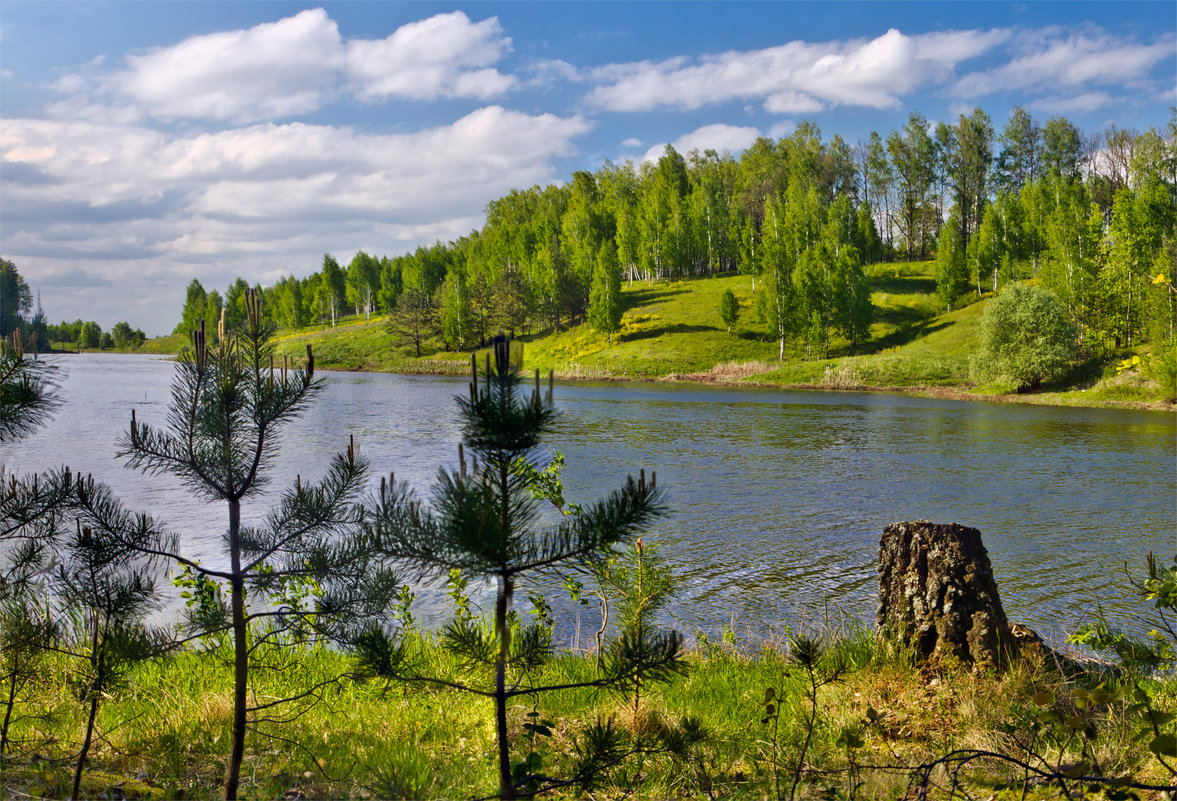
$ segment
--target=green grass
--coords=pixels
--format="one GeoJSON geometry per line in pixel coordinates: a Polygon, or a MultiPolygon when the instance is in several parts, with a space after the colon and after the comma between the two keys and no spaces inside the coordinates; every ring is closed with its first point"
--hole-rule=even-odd
{"type": "MultiPolygon", "coordinates": [[[[902,390],[963,397],[995,395],[1007,400],[1068,405],[1161,405],[1165,394],[1145,370],[1136,371],[1140,380],[1129,382],[1101,373],[1104,363],[1095,364],[1095,381],[1090,365],[1076,370],[1067,380],[1036,394],[1019,395],[997,385],[975,387],[969,376],[969,359],[978,346],[979,324],[986,298],[944,314],[935,293],[934,267],[930,261],[871,265],[867,271],[875,313],[869,340],[852,353],[848,343],[834,336],[827,358],[806,358],[802,344],[787,343],[784,361],[778,360],[778,345],[757,317],[751,277],[734,275],[650,284],[623,285],[622,330],[611,339],[579,321],[555,331],[522,335],[525,369],[553,370],[564,379],[683,379],[791,387],[902,390]],[[741,304],[738,322],[729,333],[719,316],[720,296],[730,288],[741,304]]],[[[313,345],[317,365],[325,369],[416,373],[463,374],[469,362],[469,352],[446,352],[440,339],[425,343],[421,359],[387,332],[385,317],[345,318],[334,327],[319,325],[293,331],[279,331],[278,355],[303,360],[307,344],[313,345]]],[[[145,349],[154,352],[176,351],[183,343],[175,336],[149,342],[145,349]]]]}
{"type": "MultiPolygon", "coordinates": [[[[677,754],[663,748],[630,759],[592,798],[775,797],[775,775],[781,772],[786,786],[807,730],[806,675],[779,645],[767,643],[747,649],[703,642],[690,653],[687,673],[646,691],[635,714],[630,697],[585,690],[545,694],[536,709],[553,730],[537,747],[556,774],[566,771],[576,737],[593,721],[608,719],[632,735],[697,730],[702,736],[677,754]],[[774,771],[774,732],[763,722],[765,690],[772,687],[782,702],[774,771]]],[[[248,735],[241,797],[277,799],[292,791],[311,797],[480,797],[496,792],[494,734],[490,702],[450,690],[345,679],[283,725],[266,727],[287,740],[248,735]]],[[[841,680],[820,689],[818,720],[806,764],[803,797],[827,797],[831,785],[846,795],[849,763],[915,766],[958,748],[989,749],[1026,756],[1007,731],[1030,743],[1027,714],[1041,708],[1032,698],[1046,691],[1066,707],[1075,688],[1102,682],[1123,697],[1115,676],[1104,673],[1062,675],[1049,663],[1032,657],[999,674],[950,664],[917,670],[909,655],[863,630],[828,641],[828,653],[840,657],[847,669],[841,680]],[[860,732],[864,744],[851,754],[836,741],[848,726],[860,732]]],[[[104,699],[96,742],[84,786],[88,798],[108,797],[116,786],[129,798],[217,798],[229,741],[231,673],[223,654],[187,652],[136,667],[128,687],[104,699]]],[[[69,666],[52,658],[24,699],[14,728],[15,746],[4,766],[3,785],[11,797],[61,797],[68,792],[74,751],[82,724],[82,708],[70,692],[69,666]]],[[[1097,754],[1106,773],[1162,782],[1169,775],[1134,737],[1140,726],[1121,700],[1088,714],[1098,727],[1097,754]]],[[[345,655],[324,647],[286,653],[257,675],[256,699],[290,695],[308,683],[355,670],[345,655]]],[[[430,674],[470,680],[479,670],[464,666],[426,634],[410,639],[410,647],[430,674]]],[[[565,652],[534,677],[551,684],[593,676],[592,656],[565,652]]],[[[978,763],[963,773],[968,786],[988,797],[1020,778],[999,764],[978,763]]],[[[909,775],[901,770],[864,770],[859,798],[902,796],[909,775]]],[[[1076,744],[1061,720],[1031,750],[1048,765],[1075,758],[1076,744]]],[[[520,703],[508,711],[514,754],[527,749],[522,727],[532,707],[520,703]]],[[[1171,677],[1150,686],[1158,708],[1172,709],[1177,701],[1177,680],[1171,677]]]]}

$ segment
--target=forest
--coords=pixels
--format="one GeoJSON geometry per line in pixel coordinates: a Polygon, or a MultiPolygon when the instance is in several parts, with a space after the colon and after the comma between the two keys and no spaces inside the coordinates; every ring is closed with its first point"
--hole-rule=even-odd
{"type": "MultiPolygon", "coordinates": [[[[312,324],[335,325],[341,316],[401,313],[402,327],[435,329],[446,349],[467,350],[482,345],[498,330],[512,334],[553,330],[580,319],[610,336],[619,330],[621,284],[729,274],[746,275],[755,291],[755,315],[784,357],[786,344],[802,348],[807,358],[828,353],[833,336],[852,352],[869,330],[872,312],[863,267],[881,262],[935,258],[937,294],[946,311],[1016,282],[1033,280],[1065,305],[1086,355],[1096,357],[1144,342],[1172,345],[1177,317],[1177,110],[1165,128],[1141,132],[1114,126],[1088,134],[1060,116],[1041,124],[1019,106],[999,131],[983,109],[936,125],[914,112],[902,128],[851,145],[836,133],[828,139],[809,121],[777,141],[761,138],[737,157],[709,150],[682,155],[668,146],[658,162],[606,164],[595,172],[579,171],[563,184],[517,190],[488,204],[483,228],[459,239],[393,257],[358,252],[346,267],[326,253],[318,271],[261,289],[276,324],[290,329],[312,324]]],[[[240,278],[223,293],[191,281],[176,332],[187,333],[203,318],[214,331],[223,307],[230,325],[243,318],[246,281],[240,278]]]]}

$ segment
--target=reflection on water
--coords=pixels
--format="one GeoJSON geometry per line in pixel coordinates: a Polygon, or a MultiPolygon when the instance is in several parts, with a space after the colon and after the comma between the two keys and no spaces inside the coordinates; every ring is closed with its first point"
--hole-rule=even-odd
{"type": "MultiPolygon", "coordinates": [[[[921,519],[961,523],[981,529],[1008,613],[1051,637],[1067,633],[1098,600],[1125,624],[1131,625],[1141,608],[1122,599],[1128,591],[1124,565],[1137,570],[1150,550],[1170,558],[1177,549],[1177,491],[1174,484],[1175,417],[1167,413],[966,403],[875,394],[737,390],[687,385],[557,386],[559,417],[546,447],[565,451],[567,498],[597,499],[641,467],[656,470],[673,510],[653,534],[681,580],[672,616],[684,631],[711,630],[734,620],[737,631],[762,634],[837,617],[873,621],[876,594],[875,561],[880,533],[890,521],[921,519]]],[[[166,361],[137,356],[87,355],[57,358],[69,374],[61,387],[65,406],[48,428],[4,450],[2,460],[15,471],[38,470],[66,462],[111,484],[131,506],[151,511],[181,532],[186,554],[215,565],[225,524],[223,508],[193,500],[173,478],[133,474],[115,458],[115,439],[126,429],[132,405],[142,421],[164,425],[172,368],[166,361]]],[[[373,467],[372,482],[391,469],[425,495],[440,464],[454,465],[460,431],[452,398],[466,388],[458,379],[330,373],[321,399],[283,433],[283,450],[273,469],[275,493],[300,475],[317,478],[353,433],[373,467]]],[[[443,613],[440,589],[421,587],[417,596],[427,623],[443,613]]],[[[266,507],[256,504],[246,514],[260,518],[266,507]]]]}

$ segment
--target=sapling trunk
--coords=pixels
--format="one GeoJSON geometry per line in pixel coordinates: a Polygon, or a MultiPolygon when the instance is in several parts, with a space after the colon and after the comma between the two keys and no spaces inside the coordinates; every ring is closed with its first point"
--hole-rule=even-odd
{"type": "Polygon", "coordinates": [[[70,801],[76,801],[79,797],[81,781],[90,746],[98,708],[98,695],[97,691],[92,691],[89,713],[83,741],[75,768],[73,787],[70,801]]]}
{"type": "Polygon", "coordinates": [[[19,671],[14,668],[10,674],[9,689],[2,729],[0,729],[0,757],[3,757],[7,752],[11,719],[12,714],[15,704],[15,699],[20,686],[19,675],[19,671]]]}
{"type": "Polygon", "coordinates": [[[511,634],[507,614],[510,608],[513,589],[511,578],[501,577],[496,602],[496,630],[499,642],[499,651],[495,667],[495,711],[501,798],[511,799],[515,797],[508,742],[508,733],[506,715],[507,698],[506,673],[510,650],[510,638],[511,634]]]}
{"type": "Polygon", "coordinates": [[[248,641],[245,614],[245,594],[241,564],[239,535],[240,531],[240,502],[234,499],[229,501],[229,532],[231,559],[231,609],[234,640],[234,708],[230,758],[226,766],[224,797],[227,801],[236,801],[241,767],[243,758],[247,708],[248,652],[248,641]]]}
{"type": "Polygon", "coordinates": [[[92,625],[90,663],[94,672],[89,689],[90,697],[90,705],[86,727],[75,770],[71,801],[78,801],[82,776],[91,744],[103,679],[104,654],[101,647],[100,616],[95,613],[92,625]]]}

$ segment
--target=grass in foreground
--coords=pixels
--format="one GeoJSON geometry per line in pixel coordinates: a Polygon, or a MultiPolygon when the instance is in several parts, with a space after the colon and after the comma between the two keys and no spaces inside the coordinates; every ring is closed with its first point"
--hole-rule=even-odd
{"type": "MultiPolygon", "coordinates": [[[[809,672],[794,650],[768,643],[749,649],[703,642],[692,652],[690,672],[646,693],[635,710],[631,698],[585,691],[551,694],[536,708],[517,706],[510,711],[513,750],[521,759],[532,746],[556,776],[567,769],[575,743],[595,721],[609,720],[650,747],[599,778],[587,798],[781,798],[799,776],[797,797],[895,799],[910,791],[915,766],[933,762],[960,748],[1002,753],[1049,771],[1064,772],[1080,759],[1094,760],[1102,773],[1159,785],[1173,780],[1136,736],[1140,728],[1127,684],[1108,672],[1064,674],[1050,661],[1032,657],[999,674],[949,665],[919,670],[906,654],[863,631],[827,643],[814,671],[840,671],[837,679],[819,688],[813,725],[809,672]],[[530,742],[524,726],[533,710],[552,732],[530,742]],[[1108,694],[1103,702],[1081,706],[1077,699],[1100,686],[1108,694]],[[775,710],[765,708],[768,688],[776,699],[775,710]]],[[[282,725],[259,724],[284,740],[249,734],[241,791],[244,798],[451,798],[484,796],[495,793],[494,738],[490,705],[451,691],[346,680],[282,725]]],[[[230,725],[231,676],[221,654],[187,652],[144,666],[133,674],[131,686],[105,702],[84,791],[88,797],[213,798],[219,794],[230,725]]],[[[65,666],[53,662],[23,704],[14,729],[15,747],[5,763],[3,785],[8,797],[61,797],[66,794],[82,719],[65,666]]],[[[1084,793],[1085,782],[1027,783],[1025,770],[1002,760],[979,759],[961,770],[963,789],[977,797],[1021,799],[1084,793]]],[[[262,675],[258,698],[290,695],[302,684],[349,668],[346,657],[328,648],[290,651],[262,675]]],[[[461,679],[467,669],[426,634],[415,634],[411,646],[432,674],[461,679]]],[[[594,672],[591,655],[564,653],[542,669],[542,681],[588,677],[594,672]]],[[[1149,682],[1158,708],[1177,707],[1177,679],[1149,682]]],[[[949,772],[931,769],[930,797],[948,797],[949,772]]],[[[568,787],[555,797],[578,797],[582,792],[568,787]]]]}

